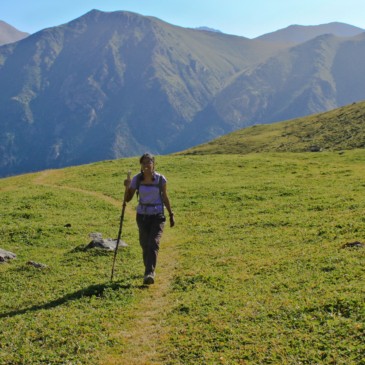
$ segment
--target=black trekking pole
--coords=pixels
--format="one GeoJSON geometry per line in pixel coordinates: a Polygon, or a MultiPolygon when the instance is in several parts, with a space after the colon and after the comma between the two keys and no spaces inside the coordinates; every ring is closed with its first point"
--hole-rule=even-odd
{"type": "MultiPolygon", "coordinates": [[[[123,200],[122,209],[120,219],[120,223],[118,235],[116,245],[116,249],[115,247],[113,262],[111,276],[111,283],[113,280],[115,264],[118,250],[118,248],[120,243],[122,232],[122,228],[123,224],[124,216],[126,205],[126,196],[128,189],[127,187],[126,187],[123,200]]],[[[129,180],[131,172],[129,171],[127,176],[129,180]]]]}

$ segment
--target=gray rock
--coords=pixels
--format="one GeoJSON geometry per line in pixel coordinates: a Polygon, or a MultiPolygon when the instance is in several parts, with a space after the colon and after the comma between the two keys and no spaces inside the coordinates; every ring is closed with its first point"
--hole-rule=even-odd
{"type": "Polygon", "coordinates": [[[310,152],[321,152],[322,150],[322,148],[321,147],[316,145],[313,145],[309,147],[310,152]]]}
{"type": "Polygon", "coordinates": [[[353,241],[355,242],[349,242],[343,245],[342,244],[342,248],[361,248],[365,247],[365,244],[358,241],[353,241]]]}
{"type": "Polygon", "coordinates": [[[16,258],[16,254],[13,253],[2,249],[0,247],[0,263],[3,263],[11,259],[15,259],[16,258]]]}
{"type": "Polygon", "coordinates": [[[94,233],[89,233],[89,237],[93,239],[94,240],[102,240],[102,234],[98,232],[92,232],[94,233]]]}
{"type": "Polygon", "coordinates": [[[48,268],[48,266],[44,264],[35,262],[33,261],[29,261],[28,260],[27,265],[33,266],[33,267],[42,269],[44,268],[48,268]]]}
{"type": "MultiPolygon", "coordinates": [[[[117,243],[117,239],[113,239],[109,238],[103,239],[101,233],[96,232],[94,233],[90,233],[89,236],[92,240],[86,247],[86,249],[97,248],[103,249],[105,250],[114,251],[116,248],[117,243]]],[[[128,246],[124,241],[120,240],[119,245],[119,247],[126,247],[128,246]]]]}

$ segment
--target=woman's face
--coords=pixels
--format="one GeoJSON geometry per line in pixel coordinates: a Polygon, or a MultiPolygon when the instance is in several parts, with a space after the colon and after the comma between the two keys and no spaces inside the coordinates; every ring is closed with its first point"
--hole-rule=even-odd
{"type": "Polygon", "coordinates": [[[141,170],[145,172],[153,172],[154,168],[154,165],[153,160],[147,157],[144,157],[141,163],[141,170]]]}

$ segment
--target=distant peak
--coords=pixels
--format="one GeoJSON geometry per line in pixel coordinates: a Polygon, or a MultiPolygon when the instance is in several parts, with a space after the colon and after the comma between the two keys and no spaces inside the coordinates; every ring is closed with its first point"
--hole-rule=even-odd
{"type": "Polygon", "coordinates": [[[103,15],[107,16],[111,15],[132,16],[142,17],[144,16],[134,12],[133,12],[121,10],[108,12],[99,10],[97,9],[92,9],[83,16],[103,16],[103,15]]]}
{"type": "Polygon", "coordinates": [[[30,33],[23,32],[17,29],[4,21],[0,20],[0,46],[8,43],[12,43],[25,38],[30,35],[28,34],[30,33]]]}
{"type": "Polygon", "coordinates": [[[348,24],[337,22],[331,22],[331,23],[316,25],[300,25],[294,24],[282,29],[280,29],[274,32],[268,33],[256,38],[257,39],[264,40],[269,42],[286,43],[302,43],[309,40],[325,34],[331,34],[338,37],[348,37],[355,36],[365,31],[364,29],[353,26],[348,24]]]}
{"type": "Polygon", "coordinates": [[[210,31],[208,32],[223,33],[219,30],[215,29],[205,26],[202,26],[194,28],[197,30],[210,31]]]}
{"type": "Polygon", "coordinates": [[[136,21],[134,20],[149,18],[144,16],[137,13],[126,11],[115,11],[107,12],[96,9],[93,9],[81,16],[71,21],[66,24],[76,24],[80,22],[93,22],[91,23],[97,22],[120,21],[136,21]]]}

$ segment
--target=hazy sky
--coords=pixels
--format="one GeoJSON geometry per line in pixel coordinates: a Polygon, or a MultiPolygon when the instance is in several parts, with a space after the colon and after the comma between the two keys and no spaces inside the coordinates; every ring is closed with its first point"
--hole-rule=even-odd
{"type": "Polygon", "coordinates": [[[251,38],[295,24],[306,25],[316,25],[337,21],[360,27],[365,29],[365,0],[0,0],[0,19],[10,24],[20,30],[32,33],[45,28],[66,23],[80,16],[93,9],[105,11],[127,10],[141,14],[154,16],[169,23],[185,27],[192,27],[207,26],[227,33],[251,38]]]}

